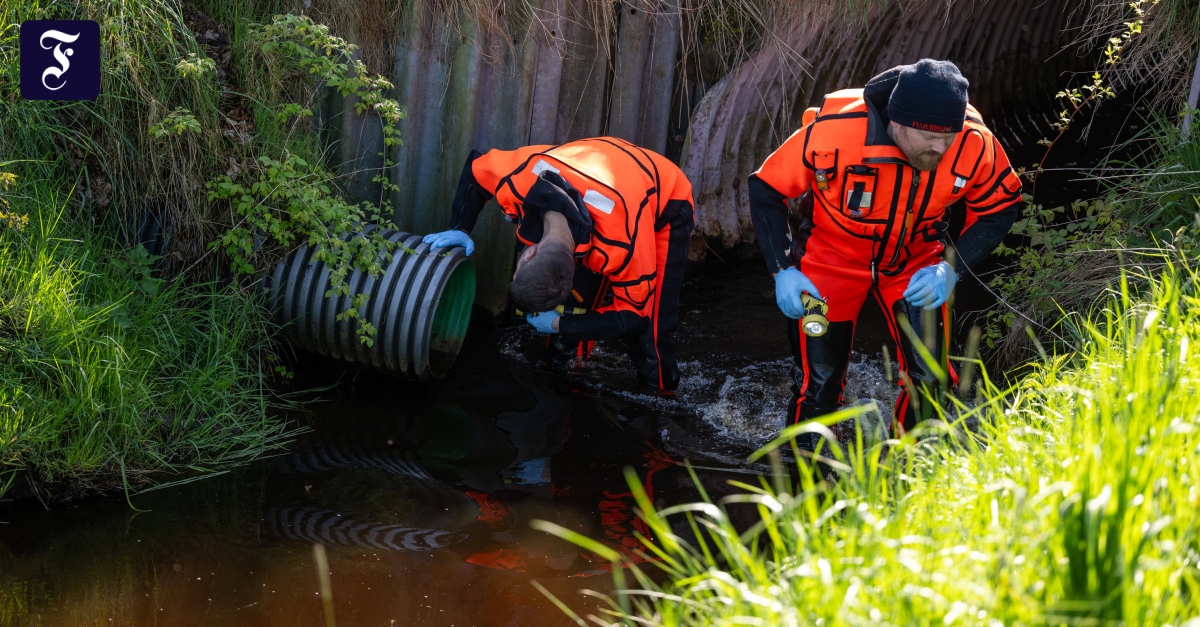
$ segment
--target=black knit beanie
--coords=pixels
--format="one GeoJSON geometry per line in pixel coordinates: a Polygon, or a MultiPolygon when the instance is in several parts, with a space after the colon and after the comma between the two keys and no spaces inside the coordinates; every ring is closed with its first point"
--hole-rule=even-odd
{"type": "Polygon", "coordinates": [[[926,131],[944,133],[958,132],[962,130],[966,111],[968,82],[953,62],[924,59],[902,69],[889,99],[888,112],[890,120],[902,125],[926,131]]]}

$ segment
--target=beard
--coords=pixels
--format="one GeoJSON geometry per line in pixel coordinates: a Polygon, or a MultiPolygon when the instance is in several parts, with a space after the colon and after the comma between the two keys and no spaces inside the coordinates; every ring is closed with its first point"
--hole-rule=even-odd
{"type": "Polygon", "coordinates": [[[932,171],[937,168],[944,154],[931,149],[931,142],[926,139],[912,136],[918,131],[904,127],[894,126],[889,128],[889,135],[911,166],[920,171],[932,171]]]}
{"type": "Polygon", "coordinates": [[[931,151],[915,155],[906,155],[911,165],[918,170],[923,171],[932,171],[936,169],[944,155],[931,151]]]}

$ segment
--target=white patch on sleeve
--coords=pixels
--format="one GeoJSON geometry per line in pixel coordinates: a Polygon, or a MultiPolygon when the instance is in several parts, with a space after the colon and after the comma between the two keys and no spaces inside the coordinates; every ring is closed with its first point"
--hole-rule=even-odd
{"type": "Polygon", "coordinates": [[[615,201],[594,190],[588,190],[583,197],[584,202],[597,210],[607,214],[611,214],[615,206],[615,201]]]}
{"type": "Polygon", "coordinates": [[[535,176],[540,176],[541,173],[548,170],[558,174],[560,171],[543,160],[539,160],[533,165],[532,171],[535,176]]]}

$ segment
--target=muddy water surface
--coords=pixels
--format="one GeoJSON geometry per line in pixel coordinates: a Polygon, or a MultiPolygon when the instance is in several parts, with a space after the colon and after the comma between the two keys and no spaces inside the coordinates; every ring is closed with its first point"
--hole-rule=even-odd
{"type": "MultiPolygon", "coordinates": [[[[603,603],[579,591],[611,592],[607,562],[528,526],[535,519],[554,521],[631,555],[639,528],[623,469],[633,468],[659,505],[693,499],[696,493],[680,461],[687,457],[701,468],[705,488],[720,496],[729,478],[744,479],[764,469],[742,463],[746,454],[772,437],[782,424],[787,402],[787,342],[769,278],[756,262],[712,263],[688,281],[679,340],[684,379],[679,393],[670,399],[637,392],[619,345],[600,346],[591,361],[552,365],[539,360],[541,339],[522,326],[473,329],[464,353],[446,381],[430,389],[305,358],[296,367],[312,383],[336,383],[312,409],[311,429],[286,455],[215,478],[138,494],[55,506],[49,511],[28,503],[0,510],[0,625],[325,625],[312,544],[327,546],[336,621],[342,625],[558,625],[570,623],[531,583],[535,579],[580,613],[595,613],[603,603]]],[[[876,398],[888,406],[892,393],[876,357],[886,333],[869,314],[856,337],[859,354],[851,368],[847,399],[876,398]]]]}

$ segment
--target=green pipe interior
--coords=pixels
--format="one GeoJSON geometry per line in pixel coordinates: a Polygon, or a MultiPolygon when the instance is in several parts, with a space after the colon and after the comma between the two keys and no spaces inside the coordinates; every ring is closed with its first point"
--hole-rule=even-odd
{"type": "Polygon", "coordinates": [[[465,261],[457,266],[448,279],[437,301],[430,337],[430,368],[436,376],[440,376],[450,367],[458,353],[465,337],[476,292],[476,269],[471,261],[465,261]]]}

